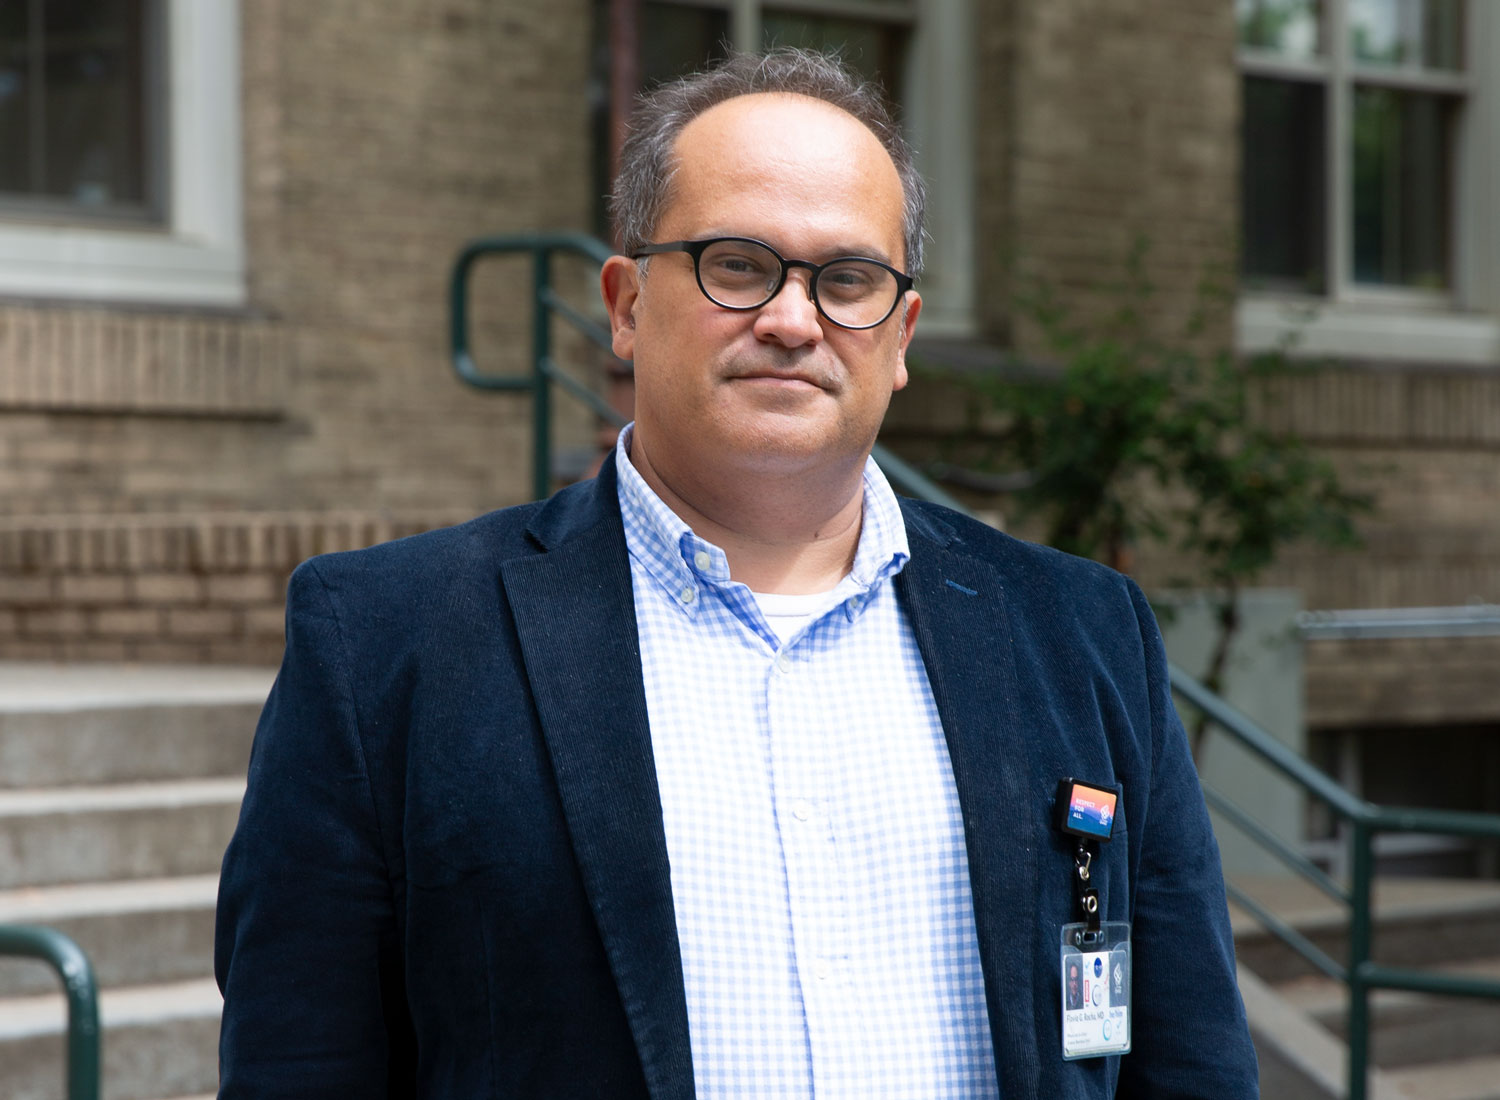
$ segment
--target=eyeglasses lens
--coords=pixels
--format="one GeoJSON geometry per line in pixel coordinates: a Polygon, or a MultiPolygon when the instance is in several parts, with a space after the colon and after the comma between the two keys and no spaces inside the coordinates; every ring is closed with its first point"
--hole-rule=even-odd
{"type": "MultiPolygon", "coordinates": [[[[768,249],[746,240],[723,240],[706,247],[699,258],[698,273],[702,288],[713,301],[728,307],[745,309],[759,307],[771,299],[780,283],[782,267],[779,257],[768,249]]],[[[835,323],[858,328],[880,323],[890,312],[898,295],[895,276],[879,264],[855,259],[834,264],[818,272],[814,296],[826,316],[835,323]]]]}

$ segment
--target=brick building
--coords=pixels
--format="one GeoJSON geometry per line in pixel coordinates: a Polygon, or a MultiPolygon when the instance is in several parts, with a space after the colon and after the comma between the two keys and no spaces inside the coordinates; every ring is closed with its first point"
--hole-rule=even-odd
{"type": "MultiPolygon", "coordinates": [[[[611,52],[607,0],[387,0],[379,4],[147,0],[134,4],[8,5],[0,28],[0,658],[266,663],[279,653],[281,585],[303,556],[404,534],[523,499],[529,490],[529,398],[468,390],[446,366],[446,272],[461,243],[480,233],[562,228],[599,232],[611,52]]],[[[1482,0],[864,0],[644,0],[637,69],[649,82],[724,47],[770,40],[839,46],[895,89],[933,188],[932,255],[922,324],[926,354],[979,357],[1029,341],[1009,306],[1013,279],[1044,278],[1086,306],[1141,236],[1164,314],[1183,313],[1206,266],[1242,271],[1239,302],[1218,333],[1248,350],[1274,343],[1291,309],[1315,308],[1302,345],[1331,362],[1288,394],[1276,413],[1381,495],[1360,555],[1290,554],[1273,579],[1300,588],[1307,608],[1451,605],[1500,595],[1500,11],[1482,0]]],[[[1463,746],[1497,741],[1496,638],[1313,644],[1308,649],[1310,722],[1329,731],[1445,725],[1463,746]]],[[[492,266],[476,290],[487,370],[526,368],[528,272],[492,266]]],[[[916,387],[896,399],[892,434],[918,437],[953,421],[945,396],[916,387]]],[[[586,446],[595,429],[580,411],[559,410],[560,439],[586,446]]],[[[589,272],[564,272],[586,299],[589,272]]]]}

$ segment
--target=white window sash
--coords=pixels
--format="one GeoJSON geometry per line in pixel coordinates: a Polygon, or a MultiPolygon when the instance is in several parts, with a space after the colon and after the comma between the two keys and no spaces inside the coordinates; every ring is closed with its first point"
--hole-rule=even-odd
{"type": "Polygon", "coordinates": [[[1249,75],[1318,82],[1327,89],[1325,129],[1327,294],[1319,296],[1253,292],[1241,296],[1236,316],[1237,345],[1244,351],[1267,351],[1292,338],[1293,354],[1346,356],[1363,359],[1496,365],[1500,358],[1500,146],[1500,11],[1487,0],[1468,4],[1468,55],[1463,73],[1355,63],[1349,42],[1347,12],[1343,2],[1324,5],[1326,53],[1316,59],[1285,59],[1265,50],[1241,49],[1239,69],[1249,75]],[[1359,284],[1352,276],[1353,205],[1350,155],[1353,89],[1357,84],[1464,96],[1454,176],[1452,290],[1443,293],[1359,284]]]}
{"type": "Polygon", "coordinates": [[[95,225],[0,223],[0,296],[230,307],[242,305],[246,299],[241,157],[239,0],[168,0],[166,27],[168,50],[167,218],[165,227],[107,227],[95,225]]]}

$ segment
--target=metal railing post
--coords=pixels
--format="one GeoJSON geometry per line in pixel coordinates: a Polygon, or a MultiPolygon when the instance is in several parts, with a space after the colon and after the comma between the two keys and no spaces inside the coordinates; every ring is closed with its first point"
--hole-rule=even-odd
{"type": "Polygon", "coordinates": [[[533,318],[533,498],[539,501],[550,495],[551,474],[550,378],[546,369],[551,359],[551,313],[543,304],[551,282],[551,249],[538,247],[534,254],[533,318]]]}
{"type": "Polygon", "coordinates": [[[1373,925],[1372,902],[1372,884],[1374,871],[1372,826],[1366,821],[1357,818],[1352,821],[1352,870],[1347,978],[1349,997],[1347,1024],[1349,1100],[1365,1100],[1368,1080],[1370,1015],[1369,1008],[1370,988],[1367,978],[1367,969],[1372,952],[1373,925]]]}
{"type": "Polygon", "coordinates": [[[100,1050],[101,1042],[96,979],[89,959],[72,939],[51,928],[23,925],[0,925],[0,956],[17,956],[34,958],[49,963],[61,978],[67,998],[67,1024],[66,1075],[68,1100],[100,1100],[100,1050]]]}

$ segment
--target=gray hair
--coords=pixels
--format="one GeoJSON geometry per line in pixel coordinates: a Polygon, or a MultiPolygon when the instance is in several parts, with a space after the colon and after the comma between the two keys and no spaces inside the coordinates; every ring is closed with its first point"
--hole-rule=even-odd
{"type": "Polygon", "coordinates": [[[621,250],[628,255],[649,242],[667,206],[676,169],[674,153],[677,137],[690,122],[714,106],[742,95],[762,93],[798,94],[819,100],[841,109],[865,125],[878,139],[894,163],[903,188],[903,227],[906,271],[915,277],[922,269],[925,184],[916,169],[911,148],[900,133],[880,89],[854,75],[836,56],[807,49],[779,47],[762,54],[738,54],[706,70],[665,84],[641,98],[621,153],[621,167],[610,198],[610,211],[617,228],[621,250]]]}

